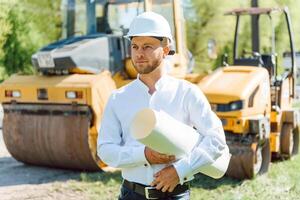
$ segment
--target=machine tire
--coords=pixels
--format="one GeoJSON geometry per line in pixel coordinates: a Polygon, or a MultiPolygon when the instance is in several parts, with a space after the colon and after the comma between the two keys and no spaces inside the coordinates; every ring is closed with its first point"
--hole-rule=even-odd
{"type": "Polygon", "coordinates": [[[252,143],[252,145],[248,146],[235,145],[230,147],[232,155],[227,172],[227,176],[241,180],[244,179],[252,179],[257,175],[265,173],[268,171],[269,165],[271,160],[270,145],[269,139],[267,139],[262,143],[258,145],[256,143],[252,143]]]}
{"type": "Polygon", "coordinates": [[[267,172],[268,172],[270,161],[271,163],[271,158],[270,143],[269,139],[266,139],[263,144],[258,146],[258,149],[261,149],[262,163],[259,170],[254,174],[257,175],[263,174],[267,172]]]}
{"type": "Polygon", "coordinates": [[[295,126],[297,127],[293,130],[293,139],[294,143],[292,153],[292,155],[297,155],[299,151],[299,129],[300,127],[299,126],[295,126]]]}
{"type": "Polygon", "coordinates": [[[293,155],[294,143],[295,143],[294,138],[293,129],[293,125],[289,123],[284,123],[281,130],[280,141],[280,148],[281,156],[284,158],[288,159],[293,155]]]}

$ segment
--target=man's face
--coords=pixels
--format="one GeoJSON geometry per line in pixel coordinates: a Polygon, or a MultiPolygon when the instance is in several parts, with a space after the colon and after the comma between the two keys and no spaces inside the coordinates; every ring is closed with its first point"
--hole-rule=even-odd
{"type": "Polygon", "coordinates": [[[136,37],[132,38],[131,43],[131,57],[133,64],[135,68],[139,74],[146,74],[150,73],[156,69],[161,63],[162,61],[165,56],[166,49],[161,46],[161,41],[152,37],[148,37],[144,36],[142,37],[136,37]]]}

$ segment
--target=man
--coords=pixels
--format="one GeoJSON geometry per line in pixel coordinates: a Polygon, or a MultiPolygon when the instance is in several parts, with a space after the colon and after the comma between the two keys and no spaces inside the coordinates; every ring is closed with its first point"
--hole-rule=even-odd
{"type": "Polygon", "coordinates": [[[113,167],[121,168],[123,180],[119,200],[131,199],[129,200],[142,199],[189,199],[189,181],[193,179],[193,175],[198,172],[199,168],[204,165],[213,163],[221,154],[221,152],[226,146],[225,138],[221,122],[211,110],[208,102],[198,87],[184,80],[179,80],[169,76],[164,71],[165,63],[164,59],[170,52],[170,42],[172,42],[172,37],[170,27],[166,19],[160,15],[152,12],[145,12],[136,17],[131,24],[127,37],[131,40],[131,47],[132,63],[139,74],[136,80],[125,86],[113,92],[109,100],[105,109],[98,139],[98,155],[104,162],[113,167]],[[157,110],[162,110],[178,120],[184,123],[195,127],[201,136],[196,146],[189,155],[178,160],[174,155],[167,155],[161,154],[143,145],[131,137],[129,130],[130,123],[136,113],[144,108],[151,108],[157,110]]]}

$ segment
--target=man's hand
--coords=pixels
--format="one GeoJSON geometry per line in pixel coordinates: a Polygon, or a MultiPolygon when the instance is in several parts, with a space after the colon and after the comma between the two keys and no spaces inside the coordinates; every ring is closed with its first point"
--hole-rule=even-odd
{"type": "Polygon", "coordinates": [[[152,187],[156,187],[157,190],[162,190],[162,192],[167,192],[165,191],[172,192],[179,182],[179,177],[176,170],[173,165],[169,165],[171,166],[166,167],[160,171],[155,174],[154,177],[155,179],[151,184],[152,187]]]}
{"type": "Polygon", "coordinates": [[[144,154],[145,152],[145,156],[147,160],[150,164],[167,164],[172,162],[175,161],[175,156],[173,155],[168,155],[159,153],[155,151],[148,147],[145,147],[144,154]]]}

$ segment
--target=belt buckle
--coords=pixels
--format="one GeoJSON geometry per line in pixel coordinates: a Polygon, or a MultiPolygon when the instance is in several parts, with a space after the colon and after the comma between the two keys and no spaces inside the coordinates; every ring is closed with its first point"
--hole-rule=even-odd
{"type": "Polygon", "coordinates": [[[149,192],[149,190],[156,190],[156,188],[154,187],[152,187],[148,186],[150,187],[145,187],[145,195],[146,199],[159,199],[155,197],[150,197],[149,192]]]}

